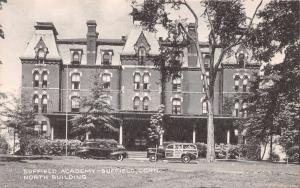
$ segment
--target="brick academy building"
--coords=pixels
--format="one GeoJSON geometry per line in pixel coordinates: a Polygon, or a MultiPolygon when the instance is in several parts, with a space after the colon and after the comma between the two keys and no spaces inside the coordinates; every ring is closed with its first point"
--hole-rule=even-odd
{"type": "MultiPolygon", "coordinates": [[[[161,102],[161,93],[160,72],[154,69],[153,57],[159,54],[159,47],[161,43],[161,38],[156,38],[155,34],[144,31],[136,20],[129,34],[116,39],[102,39],[97,32],[97,23],[91,19],[87,24],[87,31],[86,38],[64,39],[58,38],[58,33],[53,23],[49,22],[37,22],[35,26],[35,32],[24,53],[20,58],[22,65],[22,100],[32,104],[37,114],[38,124],[34,128],[52,139],[66,137],[66,120],[81,112],[79,98],[89,95],[94,79],[95,73],[99,71],[107,101],[115,110],[115,114],[123,120],[119,133],[111,136],[130,149],[142,149],[146,147],[146,129],[151,115],[156,112],[161,102]]],[[[167,83],[165,94],[166,98],[166,129],[164,135],[164,141],[198,142],[206,142],[207,129],[206,124],[207,105],[200,72],[200,67],[197,61],[195,46],[189,45],[184,49],[182,59],[182,78],[172,79],[167,83]]],[[[233,120],[247,114],[244,110],[246,102],[239,100],[238,96],[249,91],[249,82],[254,72],[259,70],[260,64],[251,61],[251,54],[242,47],[238,47],[233,57],[226,58],[220,67],[217,76],[215,87],[215,137],[216,143],[237,143],[238,133],[232,124],[233,120]],[[229,114],[225,114],[225,108],[230,110],[229,114]]],[[[209,59],[208,43],[200,43],[205,61],[209,59]]],[[[188,31],[196,38],[197,34],[194,26],[190,23],[188,31]]]]}

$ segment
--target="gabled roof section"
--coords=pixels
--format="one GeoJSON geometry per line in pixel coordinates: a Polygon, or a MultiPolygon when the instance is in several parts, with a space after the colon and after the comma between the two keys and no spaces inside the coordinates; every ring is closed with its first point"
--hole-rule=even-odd
{"type": "Polygon", "coordinates": [[[36,29],[34,34],[29,42],[26,47],[25,51],[21,57],[19,58],[22,59],[34,59],[36,56],[35,48],[40,46],[38,45],[46,46],[48,49],[48,53],[46,57],[46,59],[58,60],[62,60],[59,54],[56,42],[56,33],[53,29],[53,25],[48,23],[46,24],[41,24],[39,21],[35,27],[36,29]]]}
{"type": "Polygon", "coordinates": [[[143,31],[142,31],[138,39],[134,45],[134,49],[136,50],[140,47],[142,46],[146,48],[148,52],[148,49],[150,49],[150,45],[147,40],[145,36],[143,31]]]}
{"type": "Polygon", "coordinates": [[[150,46],[149,47],[149,51],[147,52],[151,55],[159,55],[160,51],[159,50],[159,45],[158,41],[155,36],[155,34],[147,31],[143,31],[142,26],[138,25],[133,25],[133,27],[129,35],[122,52],[121,55],[132,55],[136,54],[136,45],[142,44],[150,46]]]}
{"type": "Polygon", "coordinates": [[[41,36],[40,39],[34,48],[35,49],[39,49],[43,48],[43,49],[48,47],[46,45],[42,38],[41,36]]]}

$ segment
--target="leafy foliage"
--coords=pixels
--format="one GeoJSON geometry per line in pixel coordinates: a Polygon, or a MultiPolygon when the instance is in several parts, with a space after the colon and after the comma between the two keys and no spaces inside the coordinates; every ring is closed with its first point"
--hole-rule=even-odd
{"type": "Polygon", "coordinates": [[[120,120],[113,115],[112,114],[113,110],[107,101],[109,97],[105,94],[105,90],[103,88],[103,84],[101,80],[100,72],[97,72],[94,77],[94,81],[93,86],[91,89],[91,96],[86,97],[81,100],[81,106],[85,111],[82,113],[73,117],[71,120],[72,126],[71,133],[82,137],[87,132],[91,132],[95,136],[98,131],[118,132],[118,128],[120,120]]]}
{"type": "Polygon", "coordinates": [[[148,136],[149,140],[151,144],[157,144],[160,137],[160,135],[164,133],[163,121],[163,117],[164,107],[165,106],[161,105],[160,106],[157,113],[152,115],[150,119],[150,125],[148,129],[147,128],[148,136]]]}

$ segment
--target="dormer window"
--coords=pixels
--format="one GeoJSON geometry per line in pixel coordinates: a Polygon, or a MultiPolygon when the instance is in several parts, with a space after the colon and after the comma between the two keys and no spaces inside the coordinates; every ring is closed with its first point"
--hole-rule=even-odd
{"type": "Polygon", "coordinates": [[[78,49],[72,49],[71,52],[72,60],[72,64],[75,65],[79,65],[81,62],[82,50],[78,49]]]}
{"type": "Polygon", "coordinates": [[[111,65],[112,63],[112,59],[113,51],[111,50],[103,50],[102,53],[102,65],[111,65]]]}
{"type": "Polygon", "coordinates": [[[205,65],[209,65],[210,63],[210,54],[209,56],[208,54],[204,56],[204,63],[205,65]]]}
{"type": "Polygon", "coordinates": [[[146,49],[143,47],[139,47],[138,52],[139,64],[143,64],[145,60],[146,54],[146,49]]]}
{"type": "Polygon", "coordinates": [[[245,63],[245,54],[244,53],[240,53],[238,56],[238,64],[241,66],[239,67],[244,67],[245,63]]]}
{"type": "Polygon", "coordinates": [[[43,49],[39,49],[38,52],[38,57],[39,59],[43,59],[45,56],[45,51],[43,49]]]}

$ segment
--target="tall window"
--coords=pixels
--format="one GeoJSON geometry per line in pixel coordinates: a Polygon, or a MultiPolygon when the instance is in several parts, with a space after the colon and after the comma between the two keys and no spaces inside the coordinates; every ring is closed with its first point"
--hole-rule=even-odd
{"type": "Polygon", "coordinates": [[[71,79],[72,85],[72,89],[80,89],[80,74],[76,73],[74,74],[72,74],[71,79]]]}
{"type": "Polygon", "coordinates": [[[148,110],[149,106],[149,98],[148,97],[144,97],[143,102],[143,110],[146,111],[148,110]]]}
{"type": "Polygon", "coordinates": [[[39,49],[37,53],[38,57],[38,59],[44,59],[45,55],[45,51],[41,48],[42,49],[39,49]]]}
{"type": "Polygon", "coordinates": [[[175,114],[180,114],[181,112],[181,100],[177,98],[175,99],[173,99],[172,102],[172,113],[175,114]]]}
{"type": "Polygon", "coordinates": [[[149,90],[149,85],[150,77],[149,73],[145,73],[143,76],[143,90],[149,90]]]}
{"type": "Polygon", "coordinates": [[[234,109],[235,107],[234,111],[235,109],[235,116],[238,117],[239,115],[239,100],[235,100],[234,109]]]}
{"type": "Polygon", "coordinates": [[[242,109],[243,117],[247,117],[247,102],[245,101],[243,101],[242,105],[242,109]]]}
{"type": "Polygon", "coordinates": [[[102,63],[103,65],[107,65],[111,64],[111,57],[109,52],[107,51],[106,50],[103,54],[102,59],[103,57],[102,63]]]}
{"type": "MultiPolygon", "coordinates": [[[[201,73],[201,78],[203,87],[202,88],[204,93],[205,91],[205,83],[203,75],[201,73]]],[[[207,71],[205,76],[207,81],[209,87],[210,83],[209,72],[207,71]]]]}
{"type": "Polygon", "coordinates": [[[80,101],[79,97],[72,97],[71,100],[71,111],[74,112],[79,112],[80,108],[80,101]]]}
{"type": "Polygon", "coordinates": [[[33,87],[39,87],[39,78],[40,76],[38,71],[35,71],[33,74],[33,87]]]}
{"type": "Polygon", "coordinates": [[[75,64],[80,64],[80,55],[78,51],[74,51],[73,54],[72,59],[72,63],[75,64]]]}
{"type": "Polygon", "coordinates": [[[48,102],[47,95],[43,95],[42,98],[42,113],[47,113],[47,108],[48,104],[47,106],[48,102]]]}
{"type": "Polygon", "coordinates": [[[105,89],[110,89],[111,75],[109,74],[104,74],[102,75],[103,87],[105,89]]]}
{"type": "Polygon", "coordinates": [[[237,74],[234,78],[234,89],[236,92],[239,91],[239,86],[240,78],[237,74]]]}
{"type": "Polygon", "coordinates": [[[135,73],[134,76],[134,88],[135,90],[139,90],[140,89],[141,75],[139,73],[135,73]]]}
{"type": "Polygon", "coordinates": [[[38,113],[39,99],[38,95],[34,95],[33,98],[33,109],[34,113],[38,113]]]}
{"type": "Polygon", "coordinates": [[[202,114],[207,114],[208,108],[207,98],[206,100],[205,98],[202,102],[202,114]]]}
{"type": "Polygon", "coordinates": [[[181,89],[181,79],[177,77],[178,78],[173,78],[172,83],[172,90],[175,91],[180,91],[181,89]]]}
{"type": "Polygon", "coordinates": [[[146,49],[143,47],[139,47],[138,52],[139,63],[141,64],[144,63],[145,58],[146,54],[146,49]]]}
{"type": "Polygon", "coordinates": [[[210,55],[205,55],[204,59],[204,63],[205,65],[209,65],[210,63],[210,55]]]}
{"type": "Polygon", "coordinates": [[[42,74],[42,87],[45,88],[47,87],[48,83],[48,74],[45,70],[42,74]]]}
{"type": "Polygon", "coordinates": [[[243,78],[243,92],[246,92],[247,90],[248,81],[248,77],[246,74],[243,78]]]}
{"type": "Polygon", "coordinates": [[[133,108],[134,110],[138,110],[140,106],[140,98],[136,96],[135,98],[134,96],[133,104],[133,108]]]}
{"type": "Polygon", "coordinates": [[[244,53],[240,53],[238,56],[238,64],[242,67],[244,67],[245,63],[245,54],[244,53]]]}

